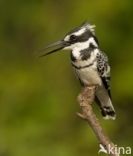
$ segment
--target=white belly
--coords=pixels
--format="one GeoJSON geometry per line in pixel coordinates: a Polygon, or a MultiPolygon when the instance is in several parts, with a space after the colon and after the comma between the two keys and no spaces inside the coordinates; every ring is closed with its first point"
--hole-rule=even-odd
{"type": "Polygon", "coordinates": [[[81,81],[86,85],[101,85],[101,79],[99,75],[98,74],[97,69],[93,66],[92,66],[78,70],[76,68],[76,72],[81,81]]]}

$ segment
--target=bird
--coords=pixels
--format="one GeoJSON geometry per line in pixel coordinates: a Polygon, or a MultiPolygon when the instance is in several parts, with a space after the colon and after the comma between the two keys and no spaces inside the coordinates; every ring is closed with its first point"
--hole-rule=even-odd
{"type": "Polygon", "coordinates": [[[68,32],[62,39],[54,43],[49,45],[41,50],[41,54],[40,57],[46,56],[61,50],[70,50],[70,55],[72,67],[73,67],[76,74],[82,86],[83,87],[92,86],[96,86],[95,96],[95,100],[98,105],[99,105],[101,112],[102,115],[104,119],[111,119],[115,120],[116,116],[116,113],[112,103],[110,84],[110,67],[107,54],[101,50],[98,39],[97,38],[95,32],[95,25],[91,24],[88,22],[84,22],[84,23],[68,32]],[[42,51],[46,51],[43,54],[42,51]]]}

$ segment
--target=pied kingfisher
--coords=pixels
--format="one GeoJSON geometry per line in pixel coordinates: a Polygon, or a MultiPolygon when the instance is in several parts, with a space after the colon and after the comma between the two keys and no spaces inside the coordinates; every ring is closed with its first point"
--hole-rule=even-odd
{"type": "Polygon", "coordinates": [[[100,107],[101,111],[102,114],[105,119],[115,119],[116,116],[114,108],[112,104],[110,90],[110,83],[109,85],[110,79],[110,67],[108,62],[108,58],[104,52],[100,50],[98,40],[95,35],[94,25],[92,25],[86,22],[87,23],[84,23],[80,26],[67,33],[63,39],[44,48],[43,50],[47,51],[46,53],[41,55],[41,56],[45,56],[60,50],[62,49],[65,50],[71,50],[71,62],[73,67],[82,86],[90,86],[95,85],[97,86],[95,96],[96,101],[100,107]]]}

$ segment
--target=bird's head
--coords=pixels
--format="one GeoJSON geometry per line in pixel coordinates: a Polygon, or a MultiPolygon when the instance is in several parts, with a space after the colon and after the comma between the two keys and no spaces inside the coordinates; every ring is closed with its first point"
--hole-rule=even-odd
{"type": "Polygon", "coordinates": [[[63,49],[65,50],[70,49],[68,50],[73,50],[77,48],[78,49],[80,50],[88,48],[90,44],[92,45],[93,43],[93,46],[98,47],[98,41],[96,37],[95,36],[95,29],[94,31],[95,25],[91,25],[88,23],[83,23],[82,25],[76,28],[75,28],[71,31],[67,33],[63,39],[54,43],[49,45],[43,49],[41,50],[46,51],[48,52],[44,52],[46,53],[39,56],[45,56],[55,52],[63,49]]]}

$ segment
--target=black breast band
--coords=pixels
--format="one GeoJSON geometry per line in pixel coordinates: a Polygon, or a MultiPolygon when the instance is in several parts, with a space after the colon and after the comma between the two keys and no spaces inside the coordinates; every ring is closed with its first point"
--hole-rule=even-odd
{"type": "Polygon", "coordinates": [[[72,66],[79,70],[82,69],[89,67],[93,65],[93,63],[89,64],[90,65],[81,66],[77,66],[72,63],[72,66]]]}

